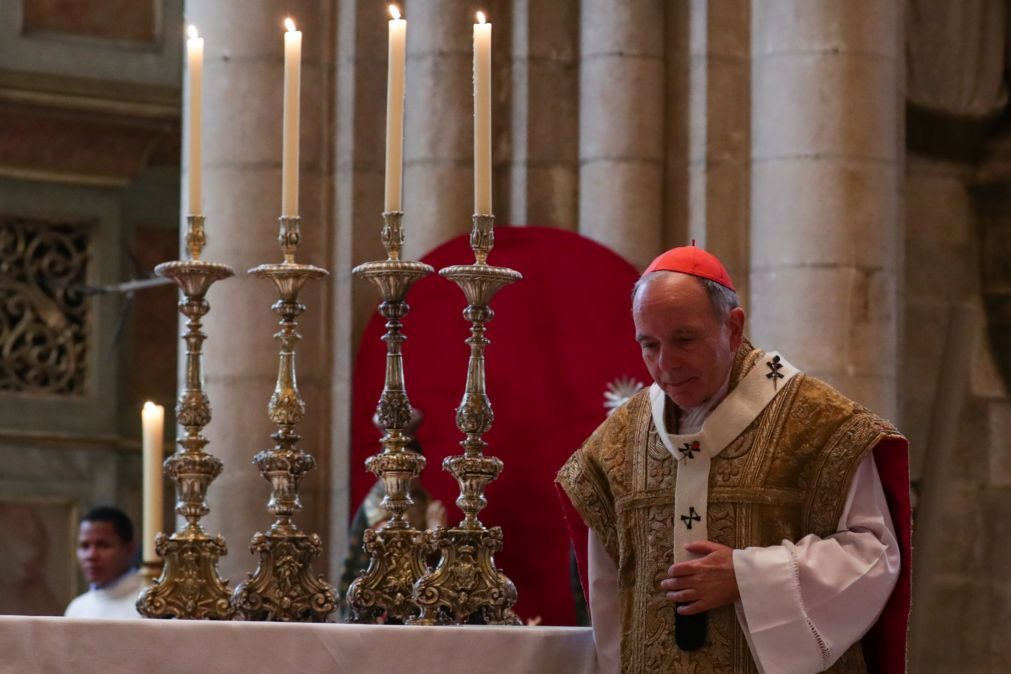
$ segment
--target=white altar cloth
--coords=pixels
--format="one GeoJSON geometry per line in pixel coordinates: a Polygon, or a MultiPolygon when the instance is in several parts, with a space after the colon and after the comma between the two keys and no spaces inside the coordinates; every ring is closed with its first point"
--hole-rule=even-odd
{"type": "Polygon", "coordinates": [[[315,672],[367,674],[371,672],[497,674],[591,674],[595,665],[592,635],[590,628],[556,627],[423,627],[156,620],[90,620],[53,617],[0,616],[0,673],[141,674],[220,672],[288,674],[315,672]]]}

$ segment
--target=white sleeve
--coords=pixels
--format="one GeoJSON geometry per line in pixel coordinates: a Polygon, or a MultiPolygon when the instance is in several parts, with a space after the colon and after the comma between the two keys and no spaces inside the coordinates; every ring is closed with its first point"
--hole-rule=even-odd
{"type": "Polygon", "coordinates": [[[620,670],[621,615],[619,607],[618,584],[618,572],[615,564],[594,531],[590,528],[588,538],[588,563],[589,607],[597,657],[597,671],[601,674],[617,674],[620,670]]]}
{"type": "Polygon", "coordinates": [[[759,670],[779,674],[819,672],[829,667],[872,626],[883,608],[897,580],[900,566],[899,546],[873,457],[869,455],[859,466],[851,484],[836,533],[824,539],[810,534],[795,543],[784,540],[781,545],[734,550],[733,561],[741,598],[736,604],[737,616],[759,670]]]}

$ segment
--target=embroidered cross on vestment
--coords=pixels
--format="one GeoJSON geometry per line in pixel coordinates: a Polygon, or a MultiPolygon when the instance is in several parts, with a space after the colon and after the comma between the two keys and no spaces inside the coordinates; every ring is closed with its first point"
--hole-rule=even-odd
{"type": "Polygon", "coordinates": [[[766,377],[774,382],[778,379],[783,379],[784,375],[779,371],[783,366],[780,362],[780,356],[776,354],[770,362],[766,363],[766,365],[770,370],[770,372],[766,374],[766,377]]]}
{"type": "Polygon", "coordinates": [[[690,507],[689,514],[687,515],[682,515],[680,518],[689,530],[691,530],[693,522],[697,522],[701,521],[701,517],[696,511],[694,507],[690,507]]]}

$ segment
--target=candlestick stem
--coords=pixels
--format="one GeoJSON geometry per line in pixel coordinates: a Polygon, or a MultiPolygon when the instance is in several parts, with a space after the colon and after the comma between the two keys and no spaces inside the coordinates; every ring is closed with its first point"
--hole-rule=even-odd
{"type": "Polygon", "coordinates": [[[466,437],[460,443],[465,453],[445,458],[442,466],[457,479],[461,491],[456,503],[464,513],[464,518],[455,528],[440,528],[425,533],[425,544],[430,551],[442,553],[438,566],[415,583],[414,598],[422,611],[413,624],[463,624],[478,622],[486,624],[516,625],[521,623],[511,608],[517,600],[516,586],[496,566],[493,555],[502,549],[503,535],[500,527],[486,528],[477,517],[486,504],[484,488],[502,472],[503,464],[500,459],[483,455],[486,443],[481,437],[492,427],[494,415],[486,389],[484,353],[490,341],[485,337],[486,325],[495,315],[489,304],[499,290],[523,277],[515,270],[487,265],[486,260],[493,246],[493,215],[474,215],[471,246],[476,258],[474,264],[452,266],[440,270],[439,274],[457,284],[463,292],[468,303],[463,315],[471,324],[471,335],[466,341],[470,348],[465,392],[456,412],[457,427],[466,437]]]}
{"type": "Polygon", "coordinates": [[[202,365],[202,346],[207,336],[202,332],[202,319],[211,309],[205,297],[211,285],[235,274],[229,266],[199,260],[205,239],[202,216],[189,216],[186,241],[192,260],[162,263],[155,268],[156,274],[174,280],[185,298],[179,302],[179,311],[186,319],[185,382],[176,404],[176,416],[186,435],[178,441],[179,449],[164,461],[164,472],[176,482],[176,513],[187,521],[184,529],[167,537],[159,531],[155,540],[156,553],[165,560],[160,577],[142,591],[137,603],[138,612],[150,618],[229,619],[234,613],[229,601],[231,593],[228,582],[220,578],[217,567],[218,559],[228,553],[225,541],[220,534],[212,538],[206,534],[199,522],[209,511],[206,496],[209,485],[222,471],[222,461],[203,450],[208,443],[201,430],[211,421],[210,403],[203,388],[202,365]]]}
{"type": "Polygon", "coordinates": [[[419,533],[404,516],[412,501],[409,495],[410,483],[425,466],[425,457],[405,448],[411,439],[404,432],[411,419],[411,408],[404,381],[402,345],[406,338],[402,332],[402,321],[409,309],[405,299],[412,284],[434,271],[431,266],[418,262],[400,260],[400,250],[403,243],[402,212],[383,213],[382,239],[389,258],[385,261],[367,262],[355,268],[352,273],[371,282],[379,289],[382,300],[378,311],[387,320],[384,340],[387,346],[386,368],[384,388],[377,406],[377,414],[384,431],[381,441],[384,450],[366,461],[367,468],[383,482],[386,493],[381,505],[391,516],[380,529],[368,529],[364,536],[364,548],[370,558],[369,566],[349,587],[347,600],[352,612],[350,622],[373,623],[380,621],[401,623],[418,614],[418,607],[411,599],[413,583],[427,571],[419,533]]]}
{"type": "Polygon", "coordinates": [[[255,533],[250,544],[251,552],[259,557],[258,567],[236,589],[232,600],[238,618],[247,620],[323,622],[336,610],[337,592],[322,576],[313,577],[312,564],[323,553],[320,536],[302,532],[292,519],[302,507],[298,492],[300,478],[315,467],[315,459],[296,445],[301,437],[295,430],[305,413],[305,404],[298,389],[295,363],[296,345],[301,338],[297,328],[297,319],[305,310],[298,297],[305,283],[328,275],[327,271],[316,266],[294,263],[295,255],[299,240],[299,217],[284,216],[280,218],[279,240],[284,259],[281,264],[264,264],[251,269],[248,273],[273,281],[280,297],[271,307],[280,318],[279,330],[274,336],[280,343],[278,375],[267,413],[278,430],[271,435],[275,447],[257,453],[253,460],[272,489],[267,509],[276,519],[268,531],[255,533]]]}

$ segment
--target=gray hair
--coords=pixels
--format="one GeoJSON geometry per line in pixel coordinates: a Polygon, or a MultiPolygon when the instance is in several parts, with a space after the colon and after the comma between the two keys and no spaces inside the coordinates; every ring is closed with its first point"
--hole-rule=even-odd
{"type": "MultiPolygon", "coordinates": [[[[702,285],[708,297],[715,316],[721,322],[726,321],[732,309],[740,306],[739,296],[736,292],[712,280],[700,277],[695,277],[702,285]]],[[[632,295],[633,305],[639,290],[658,273],[673,273],[666,270],[657,270],[647,275],[640,277],[633,286],[632,295]]]]}

